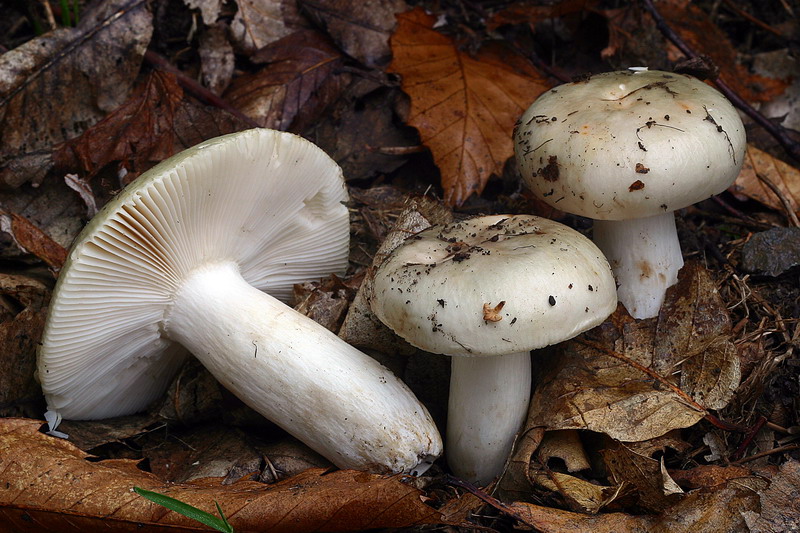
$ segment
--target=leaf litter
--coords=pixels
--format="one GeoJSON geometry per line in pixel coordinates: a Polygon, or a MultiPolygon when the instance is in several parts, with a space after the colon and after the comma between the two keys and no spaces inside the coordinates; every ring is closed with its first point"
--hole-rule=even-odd
{"type": "MultiPolygon", "coordinates": [[[[455,214],[430,198],[443,198],[457,212],[539,212],[540,208],[518,184],[511,162],[510,132],[520,111],[560,78],[642,62],[663,68],[678,56],[638,4],[614,10],[599,9],[599,2],[563,0],[544,7],[514,2],[503,9],[452,2],[410,10],[400,1],[375,8],[347,1],[265,2],[258,0],[141,3],[129,0],[88,7],[77,27],[53,30],[0,56],[0,118],[4,126],[0,156],[3,260],[0,397],[1,415],[39,417],[45,405],[33,378],[36,348],[53,277],[70,242],[87,218],[119,189],[157,161],[202,140],[249,126],[239,114],[311,137],[343,164],[351,187],[353,222],[352,270],[346,278],[312,281],[297,290],[299,309],[340,332],[357,344],[390,352],[376,355],[408,382],[442,427],[446,416],[447,359],[412,349],[369,321],[368,309],[359,304],[359,286],[382,241],[404,236],[414,224],[442,222],[455,214]],[[608,39],[588,40],[590,26],[604,26],[608,39]],[[224,110],[207,97],[206,91],[224,96],[224,110]],[[89,72],[94,76],[75,84],[73,72],[89,72]],[[178,75],[162,70],[170,63],[179,65],[178,75]],[[181,20],[173,29],[161,28],[166,20],[181,20]],[[27,99],[21,120],[19,98],[27,99]]],[[[0,418],[0,515],[19,530],[109,527],[189,529],[195,525],[130,493],[133,484],[170,494],[212,513],[217,500],[239,530],[345,530],[439,524],[536,528],[542,531],[785,531],[797,526],[795,445],[796,388],[781,369],[796,362],[796,294],[789,265],[770,283],[741,273],[743,247],[753,232],[796,221],[798,171],[770,146],[749,146],[747,163],[729,196],[688,209],[678,220],[687,256],[705,260],[688,262],[658,318],[636,323],[620,309],[603,326],[571,342],[534,354],[540,369],[531,412],[495,494],[448,480],[444,460],[419,480],[330,471],[302,446],[244,407],[197,365],[186,365],[164,399],[146,413],[122,420],[63,423],[72,440],[98,457],[41,433],[38,420],[0,418]],[[755,413],[768,413],[770,421],[756,423],[755,413]]],[[[725,78],[746,97],[767,101],[789,85],[786,80],[753,75],[735,61],[729,26],[681,0],[659,3],[666,20],[693,46],[713,56],[725,78]]],[[[584,230],[585,222],[550,210],[545,212],[584,230]]]]}

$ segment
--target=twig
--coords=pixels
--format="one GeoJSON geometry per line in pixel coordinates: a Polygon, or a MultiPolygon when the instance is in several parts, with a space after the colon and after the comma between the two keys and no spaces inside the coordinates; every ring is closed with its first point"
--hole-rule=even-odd
{"type": "Polygon", "coordinates": [[[782,204],[786,212],[789,222],[795,227],[800,227],[800,221],[795,213],[791,204],[777,185],[772,182],[769,178],[761,173],[757,172],[756,173],[757,178],[769,188],[778,198],[782,204]]]}
{"type": "Polygon", "coordinates": [[[742,458],[747,448],[751,443],[757,433],[763,428],[767,421],[766,417],[760,416],[752,428],[748,430],[747,434],[738,447],[730,457],[730,461],[734,462],[742,458]]]}
{"type": "Polygon", "coordinates": [[[764,451],[757,453],[751,456],[746,457],[732,463],[733,464],[741,464],[764,457],[769,455],[791,451],[796,449],[800,449],[800,444],[791,444],[764,451]]]}
{"type": "Polygon", "coordinates": [[[759,19],[748,13],[738,6],[737,3],[732,0],[723,0],[723,3],[736,14],[744,18],[753,24],[770,33],[782,38],[786,37],[778,31],[759,19]]]}
{"type": "MultiPolygon", "coordinates": [[[[800,161],[800,143],[791,136],[788,132],[797,133],[773,122],[759,112],[734,91],[721,79],[717,78],[713,81],[717,87],[730,101],[775,138],[793,159],[800,161]]],[[[651,16],[660,32],[684,54],[689,58],[699,57],[667,23],[657,10],[651,0],[641,0],[644,8],[651,16]]]]}
{"type": "Polygon", "coordinates": [[[252,127],[261,127],[257,122],[194,80],[186,75],[174,66],[165,58],[151,50],[147,50],[144,57],[147,62],[158,69],[175,75],[178,82],[185,90],[200,100],[208,104],[224,110],[239,118],[252,127]]]}
{"type": "Polygon", "coordinates": [[[611,357],[615,358],[649,376],[671,390],[689,405],[698,411],[705,413],[704,418],[713,425],[724,430],[741,432],[745,429],[738,425],[723,421],[717,417],[708,412],[707,408],[700,404],[689,396],[687,393],[653,370],[633,360],[622,354],[608,348],[594,341],[583,339],[575,339],[575,341],[586,346],[599,351],[611,357]]]}
{"type": "Polygon", "coordinates": [[[461,488],[472,494],[485,503],[517,520],[523,524],[536,529],[536,526],[528,522],[518,513],[506,504],[470,483],[450,475],[446,474],[444,478],[445,483],[457,487],[461,488]]]}

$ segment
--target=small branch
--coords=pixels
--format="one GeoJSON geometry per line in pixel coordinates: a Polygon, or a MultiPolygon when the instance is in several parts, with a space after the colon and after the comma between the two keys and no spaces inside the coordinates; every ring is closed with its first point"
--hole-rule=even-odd
{"type": "Polygon", "coordinates": [[[763,428],[767,421],[766,417],[762,416],[756,421],[753,427],[749,429],[742,442],[731,456],[729,461],[735,462],[743,457],[746,450],[758,432],[763,428]]]}
{"type": "MultiPolygon", "coordinates": [[[[793,130],[789,130],[773,122],[758,111],[734,91],[721,79],[717,78],[713,81],[719,90],[737,107],[774,137],[790,156],[796,160],[800,161],[800,143],[791,136],[789,132],[796,134],[793,130]]],[[[655,7],[652,0],[641,0],[644,8],[651,16],[660,32],[682,52],[688,58],[699,57],[668,24],[655,7]]]]}
{"type": "Polygon", "coordinates": [[[785,36],[778,31],[759,19],[748,13],[738,6],[737,3],[732,0],[722,0],[726,7],[735,13],[763,30],[773,34],[778,37],[785,39],[785,36]]]}
{"type": "Polygon", "coordinates": [[[457,487],[461,488],[472,494],[485,503],[519,521],[519,522],[535,529],[535,525],[528,522],[518,513],[506,504],[470,483],[450,475],[446,474],[444,478],[445,483],[457,487]]]}
{"type": "Polygon", "coordinates": [[[732,463],[733,464],[741,464],[767,456],[774,454],[783,453],[794,450],[800,449],[800,444],[791,444],[764,451],[757,453],[751,456],[746,457],[732,463]]]}
{"type": "Polygon", "coordinates": [[[173,65],[165,58],[151,50],[147,50],[144,57],[146,61],[156,68],[163,71],[168,72],[176,76],[178,82],[185,90],[200,100],[208,104],[224,110],[239,118],[252,127],[262,127],[258,123],[200,84],[195,80],[187,76],[173,65]]]}
{"type": "Polygon", "coordinates": [[[777,185],[764,175],[756,171],[757,178],[763,183],[778,197],[786,212],[789,222],[795,227],[800,227],[800,221],[795,213],[791,204],[777,185]]]}

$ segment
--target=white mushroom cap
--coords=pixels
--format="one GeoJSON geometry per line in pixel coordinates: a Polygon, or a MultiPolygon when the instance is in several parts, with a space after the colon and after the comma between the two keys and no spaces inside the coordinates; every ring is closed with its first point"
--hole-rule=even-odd
{"type": "Polygon", "coordinates": [[[76,239],[54,290],[39,355],[38,374],[50,408],[68,419],[103,418],[141,411],[162,393],[185,356],[185,349],[162,336],[162,322],[179,286],[200,265],[225,261],[235,261],[243,278],[253,286],[284,300],[290,296],[293,284],[336,272],[343,273],[348,261],[349,221],[344,201],[348,199],[339,167],[322,150],[296,135],[264,129],[255,129],[209,140],[164,161],[133,182],[98,213],[76,239]]]}
{"type": "Polygon", "coordinates": [[[522,116],[514,133],[516,157],[524,180],[533,192],[547,203],[563,211],[601,220],[620,220],[653,216],[680,209],[724,191],[735,179],[742,165],[746,146],[745,131],[738,113],[723,95],[708,85],[690,76],[653,70],[629,70],[595,75],[586,80],[559,86],[541,95],[522,116]]]}
{"type": "Polygon", "coordinates": [[[375,314],[388,326],[410,343],[426,351],[451,355],[492,356],[528,351],[568,339],[602,322],[616,307],[615,283],[606,259],[591,241],[573,229],[544,218],[520,215],[513,216],[495,215],[430,228],[407,239],[376,271],[370,304],[375,314]]]}

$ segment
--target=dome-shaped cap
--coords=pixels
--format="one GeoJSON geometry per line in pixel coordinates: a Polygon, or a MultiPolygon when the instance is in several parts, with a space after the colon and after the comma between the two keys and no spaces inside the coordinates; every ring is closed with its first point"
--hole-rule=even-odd
{"type": "Polygon", "coordinates": [[[388,326],[410,343],[426,351],[452,355],[491,356],[527,351],[568,339],[602,322],[616,307],[615,283],[607,260],[591,241],[571,228],[544,218],[522,215],[512,216],[496,215],[476,218],[443,226],[435,226],[407,238],[376,271],[370,301],[374,313],[388,326]]]}
{"type": "Polygon", "coordinates": [[[667,72],[633,69],[595,75],[586,80],[559,86],[541,95],[521,117],[514,134],[517,163],[529,188],[543,200],[560,210],[602,220],[620,220],[653,216],[680,209],[724,191],[735,179],[742,165],[746,146],[745,131],[738,113],[723,95],[708,85],[690,76],[667,72]]]}
{"type": "Polygon", "coordinates": [[[343,272],[347,265],[349,230],[347,195],[339,166],[319,148],[296,135],[264,129],[255,129],[212,139],[169,158],[138,178],[102,209],[76,239],[55,288],[39,354],[38,373],[49,407],[66,418],[102,418],[140,411],[161,394],[186,353],[182,347],[162,337],[161,324],[178,287],[189,273],[206,263],[235,261],[244,280],[282,300],[289,296],[293,284],[334,272],[343,272]]]}

